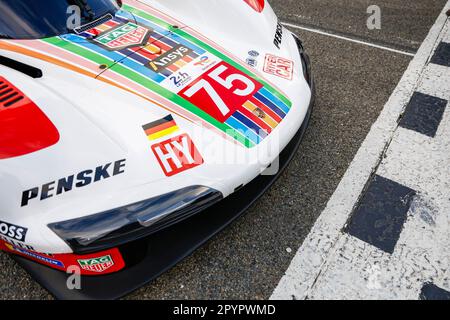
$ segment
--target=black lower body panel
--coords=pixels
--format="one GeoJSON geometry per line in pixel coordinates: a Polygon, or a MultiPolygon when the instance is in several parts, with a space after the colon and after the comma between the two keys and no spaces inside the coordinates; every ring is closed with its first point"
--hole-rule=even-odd
{"type": "Polygon", "coordinates": [[[169,269],[188,256],[244,213],[252,204],[266,192],[282,173],[294,156],[299,146],[308,125],[314,100],[313,94],[307,115],[300,129],[280,155],[279,159],[280,169],[276,175],[261,175],[238,191],[206,210],[184,221],[143,239],[120,248],[128,267],[120,272],[109,275],[94,277],[82,277],[81,282],[82,290],[69,290],[66,284],[69,275],[18,256],[14,256],[15,260],[39,283],[58,299],[117,299],[143,286],[169,269]]]}

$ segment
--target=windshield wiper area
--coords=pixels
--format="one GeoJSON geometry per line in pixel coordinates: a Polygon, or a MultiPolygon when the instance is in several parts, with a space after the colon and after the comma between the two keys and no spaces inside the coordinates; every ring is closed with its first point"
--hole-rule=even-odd
{"type": "Polygon", "coordinates": [[[7,35],[1,34],[0,35],[0,39],[12,39],[12,37],[7,35]]]}
{"type": "Polygon", "coordinates": [[[76,0],[72,1],[82,10],[82,17],[88,20],[88,22],[92,21],[95,18],[96,14],[89,5],[86,0],[76,0]]]}
{"type": "Polygon", "coordinates": [[[105,15],[101,17],[100,16],[97,20],[81,25],[81,26],[74,29],[72,31],[78,34],[90,29],[94,28],[114,18],[113,17],[113,16],[109,13],[105,15]]]}

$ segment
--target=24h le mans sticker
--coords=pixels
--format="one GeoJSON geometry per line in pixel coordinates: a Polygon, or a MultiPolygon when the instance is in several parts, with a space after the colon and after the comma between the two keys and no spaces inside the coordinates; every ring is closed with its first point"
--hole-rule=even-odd
{"type": "Polygon", "coordinates": [[[79,259],[78,262],[80,267],[84,270],[92,272],[101,273],[115,265],[114,264],[114,262],[111,256],[110,255],[106,255],[101,257],[89,259],[79,259]]]}

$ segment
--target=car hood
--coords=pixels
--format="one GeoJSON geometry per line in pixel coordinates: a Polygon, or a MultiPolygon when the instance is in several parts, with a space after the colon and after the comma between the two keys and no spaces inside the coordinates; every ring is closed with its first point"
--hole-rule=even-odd
{"type": "Polygon", "coordinates": [[[36,251],[64,253],[71,249],[43,225],[104,211],[193,185],[202,185],[218,190],[225,196],[254,179],[273,161],[299,128],[306,113],[311,93],[304,78],[295,40],[287,31],[280,49],[274,46],[273,39],[277,29],[277,20],[269,6],[261,13],[254,11],[243,1],[233,0],[224,5],[222,1],[146,1],[126,0],[122,9],[114,18],[74,34],[39,40],[0,40],[0,55],[42,70],[43,77],[34,79],[12,68],[0,66],[0,74],[45,115],[46,126],[37,127],[33,119],[8,114],[0,109],[0,121],[14,121],[26,130],[22,137],[34,151],[23,154],[9,154],[0,159],[0,200],[3,214],[1,219],[19,225],[43,227],[30,228],[28,236],[36,251]],[[237,98],[213,85],[224,104],[247,105],[247,109],[232,108],[221,110],[214,107],[218,100],[205,95],[205,85],[195,92],[188,92],[201,79],[207,82],[213,77],[207,73],[220,69],[214,77],[232,92],[240,92],[237,98]],[[290,80],[262,72],[266,53],[290,60],[294,66],[290,80]],[[182,154],[176,159],[163,158],[170,148],[184,144],[190,154],[182,154]],[[258,63],[251,67],[244,61],[250,58],[258,63]],[[213,8],[205,15],[205,7],[213,8]]]}

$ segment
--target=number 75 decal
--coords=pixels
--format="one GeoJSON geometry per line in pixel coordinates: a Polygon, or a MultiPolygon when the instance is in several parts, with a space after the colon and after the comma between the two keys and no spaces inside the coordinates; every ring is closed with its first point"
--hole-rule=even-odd
{"type": "Polygon", "coordinates": [[[229,117],[258,91],[262,88],[261,84],[234,67],[224,62],[222,62],[215,67],[204,74],[179,93],[184,98],[198,107],[222,123],[226,121],[229,117]]]}

